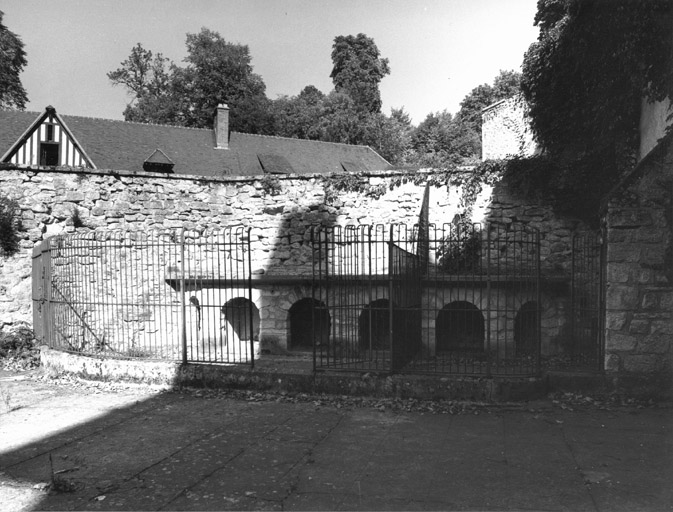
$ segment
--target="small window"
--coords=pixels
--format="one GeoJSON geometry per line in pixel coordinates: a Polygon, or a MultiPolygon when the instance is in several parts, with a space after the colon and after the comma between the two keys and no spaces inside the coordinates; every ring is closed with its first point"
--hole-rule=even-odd
{"type": "Polygon", "coordinates": [[[54,125],[50,124],[48,124],[47,127],[47,141],[53,141],[54,139],[54,125]]]}
{"type": "Polygon", "coordinates": [[[40,166],[59,166],[59,144],[53,143],[42,143],[40,146],[40,166]]]}

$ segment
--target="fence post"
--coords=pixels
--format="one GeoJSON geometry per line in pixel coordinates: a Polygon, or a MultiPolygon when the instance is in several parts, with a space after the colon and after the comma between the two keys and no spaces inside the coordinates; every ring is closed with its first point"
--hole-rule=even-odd
{"type": "Polygon", "coordinates": [[[248,295],[248,311],[250,335],[251,368],[254,368],[255,359],[254,354],[254,333],[253,310],[252,294],[251,249],[251,238],[250,234],[252,228],[248,227],[246,235],[240,237],[244,239],[240,241],[245,249],[247,244],[248,263],[247,267],[248,295]]]}
{"type": "Polygon", "coordinates": [[[393,244],[393,227],[392,223],[389,230],[388,251],[389,283],[389,302],[388,307],[389,309],[388,322],[390,350],[391,357],[390,358],[390,370],[393,370],[393,362],[395,359],[394,326],[394,318],[393,297],[394,287],[393,283],[394,275],[394,263],[393,259],[394,255],[393,244]]]}
{"type": "MultiPolygon", "coordinates": [[[[493,356],[491,352],[491,268],[491,223],[487,222],[485,225],[486,229],[486,374],[489,378],[492,372],[493,356]]],[[[474,234],[474,223],[472,229],[474,234]]]]}
{"type": "Polygon", "coordinates": [[[542,333],[541,319],[542,313],[541,276],[540,240],[540,232],[536,228],[535,233],[536,261],[536,296],[537,312],[536,317],[537,339],[536,362],[536,373],[539,375],[541,371],[541,355],[542,333]]]}
{"type": "Polygon", "coordinates": [[[181,337],[182,359],[182,364],[187,364],[187,338],[186,315],[186,311],[187,307],[186,302],[186,295],[185,264],[185,230],[183,226],[180,231],[180,243],[181,265],[180,281],[181,303],[181,337]]]}
{"type": "Polygon", "coordinates": [[[47,239],[42,242],[41,247],[42,254],[41,258],[42,266],[43,294],[44,300],[42,312],[42,329],[44,334],[43,341],[49,346],[53,348],[53,342],[52,337],[55,320],[53,317],[53,310],[51,302],[52,296],[52,279],[50,239],[47,239]]]}

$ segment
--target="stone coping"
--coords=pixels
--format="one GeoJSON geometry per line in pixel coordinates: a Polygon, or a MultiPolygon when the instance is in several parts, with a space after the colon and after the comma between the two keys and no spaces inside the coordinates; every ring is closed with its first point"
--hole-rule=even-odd
{"type": "Polygon", "coordinates": [[[166,361],[106,358],[63,352],[43,346],[41,350],[41,364],[47,373],[67,373],[87,380],[132,382],[172,388],[189,387],[252,389],[261,391],[319,393],[342,395],[399,398],[468,400],[499,402],[540,398],[547,393],[546,380],[541,378],[505,377],[494,378],[462,376],[428,376],[416,375],[334,372],[330,371],[314,372],[311,355],[307,354],[295,356],[261,356],[255,362],[255,368],[245,365],[188,363],[166,361]]]}

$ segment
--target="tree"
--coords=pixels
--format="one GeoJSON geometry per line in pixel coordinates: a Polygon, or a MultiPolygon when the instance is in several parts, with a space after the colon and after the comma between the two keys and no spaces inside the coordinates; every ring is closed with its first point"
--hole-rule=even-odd
{"type": "Polygon", "coordinates": [[[232,109],[232,125],[241,124],[241,115],[236,112],[238,105],[244,102],[255,109],[255,100],[265,102],[265,84],[260,76],[252,72],[251,57],[247,45],[228,43],[216,32],[203,28],[199,34],[187,34],[186,43],[188,54],[184,61],[188,63],[182,78],[189,86],[190,110],[186,113],[186,126],[211,127],[213,122],[213,114],[218,104],[227,103],[232,109]]]}
{"type": "Polygon", "coordinates": [[[186,34],[187,55],[185,67],[179,67],[160,54],[154,55],[139,44],[133,48],[128,59],[122,62],[120,68],[107,74],[114,85],[124,85],[134,97],[124,112],[125,120],[175,124],[193,127],[212,127],[217,104],[226,103],[231,107],[230,127],[234,130],[255,133],[267,133],[273,129],[273,121],[268,113],[269,100],[265,97],[265,85],[261,77],[253,72],[248,46],[226,42],[217,32],[204,28],[197,34],[186,34]]]}
{"type": "Polygon", "coordinates": [[[354,101],[358,109],[371,113],[379,113],[382,105],[379,88],[379,84],[384,77],[390,73],[388,59],[380,58],[380,53],[373,39],[361,33],[356,36],[337,36],[334,40],[332,53],[333,69],[330,76],[333,80],[336,92],[348,94],[354,101]]]}
{"type": "Polygon", "coordinates": [[[459,115],[462,121],[475,129],[481,135],[482,113],[483,109],[494,103],[507,98],[515,96],[520,93],[520,86],[521,74],[512,70],[510,71],[501,70],[498,75],[494,80],[493,85],[485,84],[480,85],[475,88],[461,101],[459,115]]]}
{"type": "Polygon", "coordinates": [[[321,127],[321,121],[325,108],[326,96],[314,86],[310,85],[304,88],[297,97],[282,96],[274,101],[272,107],[275,123],[275,134],[280,136],[314,140],[322,140],[324,133],[321,127]]]}
{"type": "Polygon", "coordinates": [[[179,119],[180,106],[176,99],[173,82],[178,71],[175,65],[161,54],[154,55],[151,51],[144,49],[139,42],[132,50],[127,60],[123,61],[120,68],[107,74],[113,85],[123,85],[135,96],[124,112],[125,120],[139,122],[152,122],[166,124],[182,124],[179,119]]]}
{"type": "Polygon", "coordinates": [[[0,109],[13,109],[24,110],[28,100],[26,92],[20,80],[20,74],[27,63],[26,56],[21,38],[8,29],[2,22],[4,13],[0,10],[0,109]]]}
{"type": "Polygon", "coordinates": [[[595,207],[621,174],[635,163],[638,124],[641,99],[660,100],[667,96],[673,97],[673,40],[671,33],[673,7],[671,0],[651,0],[644,2],[624,0],[540,0],[535,21],[540,30],[537,42],[533,43],[524,57],[521,89],[528,105],[532,128],[538,142],[556,163],[560,173],[554,179],[558,197],[566,199],[568,208],[595,207]]]}

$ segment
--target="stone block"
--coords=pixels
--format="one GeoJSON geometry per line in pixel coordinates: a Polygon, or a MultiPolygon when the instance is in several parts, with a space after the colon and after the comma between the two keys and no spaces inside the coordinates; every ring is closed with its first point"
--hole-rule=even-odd
{"type": "Polygon", "coordinates": [[[605,370],[609,372],[615,372],[621,370],[621,359],[618,355],[614,354],[608,354],[605,359],[605,370]]]}
{"type": "Polygon", "coordinates": [[[640,268],[635,271],[635,282],[642,284],[648,284],[653,282],[653,274],[652,270],[640,268]]]}
{"type": "Polygon", "coordinates": [[[635,241],[636,231],[631,229],[609,229],[607,236],[608,242],[612,243],[631,242],[635,241]]]}
{"type": "Polygon", "coordinates": [[[629,326],[629,334],[647,334],[650,330],[650,321],[643,319],[637,319],[639,320],[633,319],[629,326]]]}
{"type": "Polygon", "coordinates": [[[606,337],[606,351],[629,351],[635,349],[637,342],[637,337],[630,334],[608,330],[606,337]]]}
{"type": "Polygon", "coordinates": [[[625,325],[627,320],[627,313],[623,312],[619,312],[609,311],[606,315],[606,328],[612,330],[618,331],[622,329],[625,325]]]}
{"type": "Polygon", "coordinates": [[[658,334],[650,334],[644,337],[644,338],[638,345],[638,352],[649,354],[660,354],[669,353],[673,339],[669,334],[656,333],[658,334]]]}
{"type": "Polygon", "coordinates": [[[632,271],[634,267],[631,263],[609,263],[607,267],[607,279],[609,283],[626,283],[630,280],[632,271]]]}
{"type": "Polygon", "coordinates": [[[664,334],[673,335],[673,319],[662,319],[658,320],[653,320],[651,323],[651,334],[664,334]]]}
{"type": "Polygon", "coordinates": [[[669,291],[649,290],[643,295],[642,308],[648,310],[658,310],[669,311],[673,309],[673,291],[669,291]]]}
{"type": "Polygon", "coordinates": [[[652,218],[651,213],[647,210],[636,208],[618,208],[613,210],[609,211],[607,218],[608,227],[611,228],[620,227],[624,227],[647,226],[652,224],[652,218]]]}
{"type": "Polygon", "coordinates": [[[641,247],[639,244],[627,243],[621,244],[612,244],[608,246],[607,257],[607,263],[616,262],[625,262],[636,263],[640,261],[641,255],[641,247]]]}
{"type": "Polygon", "coordinates": [[[625,371],[640,373],[649,373],[658,371],[660,366],[659,363],[659,356],[655,355],[651,355],[623,355],[622,359],[623,361],[623,367],[625,371]]]}
{"type": "Polygon", "coordinates": [[[665,252],[665,246],[661,244],[642,244],[643,249],[641,263],[648,266],[659,265],[663,264],[664,260],[665,252]]]}
{"type": "Polygon", "coordinates": [[[85,197],[83,192],[77,191],[67,191],[64,197],[64,200],[67,201],[75,203],[84,201],[85,197]]]}
{"type": "Polygon", "coordinates": [[[660,243],[663,239],[664,233],[662,229],[658,229],[653,227],[649,227],[647,228],[643,228],[636,230],[636,241],[641,242],[656,243],[660,243]]]}
{"type": "Polygon", "coordinates": [[[608,310],[628,310],[635,309],[638,304],[638,288],[632,286],[622,285],[609,285],[606,296],[606,306],[608,310]]]}

